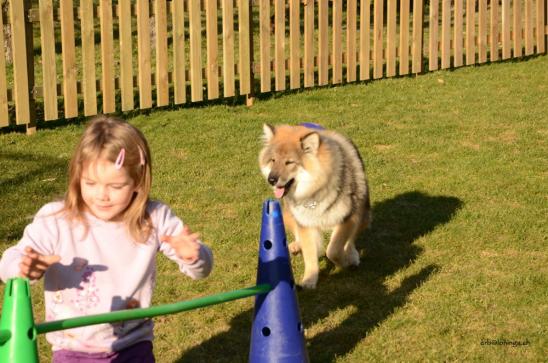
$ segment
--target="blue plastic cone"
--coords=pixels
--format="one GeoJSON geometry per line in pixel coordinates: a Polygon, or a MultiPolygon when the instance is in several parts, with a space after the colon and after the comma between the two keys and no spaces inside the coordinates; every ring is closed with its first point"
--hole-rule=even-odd
{"type": "Polygon", "coordinates": [[[302,323],[300,317],[294,281],[290,263],[285,232],[281,210],[279,203],[273,200],[266,200],[263,205],[262,222],[257,279],[257,285],[266,283],[272,285],[272,290],[268,294],[256,295],[254,317],[252,328],[249,361],[253,363],[278,362],[309,362],[308,355],[306,349],[302,323]]]}

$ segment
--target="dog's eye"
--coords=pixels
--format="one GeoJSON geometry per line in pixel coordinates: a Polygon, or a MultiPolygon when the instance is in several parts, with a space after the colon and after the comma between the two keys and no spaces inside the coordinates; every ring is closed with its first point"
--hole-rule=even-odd
{"type": "Polygon", "coordinates": [[[285,163],[285,165],[290,165],[296,163],[292,160],[287,160],[285,163]]]}
{"type": "Polygon", "coordinates": [[[272,158],[271,157],[270,162],[274,163],[276,161],[274,160],[276,159],[272,158]]]}

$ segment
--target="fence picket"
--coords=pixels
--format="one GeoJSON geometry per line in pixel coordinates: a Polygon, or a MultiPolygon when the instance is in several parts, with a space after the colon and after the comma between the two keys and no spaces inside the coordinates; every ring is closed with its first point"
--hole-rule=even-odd
{"type": "Polygon", "coordinates": [[[475,63],[475,42],[474,44],[475,36],[475,0],[466,0],[466,38],[465,42],[466,54],[466,64],[470,65],[475,63]]]}
{"type": "MultiPolygon", "coordinates": [[[[0,50],[0,127],[4,127],[9,125],[9,112],[7,94],[7,90],[8,86],[7,82],[5,62],[5,49],[3,46],[0,50]]],[[[3,18],[4,17],[0,16],[0,39],[3,40],[5,39],[3,18]]]]}
{"type": "Polygon", "coordinates": [[[111,0],[102,0],[100,3],[100,17],[101,39],[101,53],[102,77],[103,111],[105,114],[114,112],[116,110],[115,99],[115,84],[114,61],[113,32],[113,25],[112,4],[111,0]]]}
{"type": "Polygon", "coordinates": [[[377,79],[383,77],[383,32],[384,28],[383,23],[383,0],[374,0],[374,22],[373,27],[374,31],[373,42],[373,77],[377,79]]]}
{"type": "Polygon", "coordinates": [[[491,25],[490,30],[490,61],[493,62],[499,60],[499,35],[500,37],[499,30],[499,5],[498,1],[491,1],[490,4],[491,8],[490,9],[490,21],[491,25]]]}
{"type": "Polygon", "coordinates": [[[370,23],[371,5],[370,0],[361,0],[360,9],[360,76],[360,80],[366,80],[370,79],[370,23]]]}
{"type": "Polygon", "coordinates": [[[151,48],[150,44],[151,40],[150,34],[149,7],[148,0],[137,0],[137,20],[138,54],[138,71],[139,107],[142,109],[152,108],[151,74],[151,48]]]}
{"type": "MultiPolygon", "coordinates": [[[[4,127],[9,125],[9,111],[7,93],[8,86],[7,82],[5,62],[5,51],[3,47],[0,50],[0,127],[4,127]]],[[[3,23],[2,19],[0,19],[0,39],[4,39],[3,23]]]]}
{"type": "Polygon", "coordinates": [[[119,3],[118,13],[119,23],[120,59],[120,78],[121,100],[121,107],[122,111],[128,111],[134,109],[134,95],[132,53],[132,41],[131,34],[132,30],[131,7],[130,0],[120,0],[119,3]]]}
{"type": "Polygon", "coordinates": [[[454,67],[458,67],[462,66],[463,62],[463,0],[455,0],[454,9],[454,32],[453,39],[454,57],[454,67]]]}
{"type": "Polygon", "coordinates": [[[346,35],[347,43],[346,66],[347,74],[346,78],[347,82],[352,82],[356,81],[356,55],[356,40],[357,18],[356,16],[357,12],[357,4],[356,0],[348,0],[347,5],[347,37],[346,35]]]}
{"type": "Polygon", "coordinates": [[[239,0],[238,4],[239,6],[239,14],[238,18],[239,24],[239,74],[240,82],[239,87],[240,95],[250,95],[252,90],[251,81],[252,83],[251,74],[252,57],[251,48],[251,35],[250,31],[251,22],[250,18],[251,14],[250,9],[250,0],[239,0]]]}
{"type": "Polygon", "coordinates": [[[333,0],[332,28],[332,84],[338,84],[342,82],[342,14],[342,0],[333,0]]]}
{"type": "Polygon", "coordinates": [[[512,47],[511,40],[511,21],[510,0],[502,0],[502,58],[503,60],[507,59],[511,57],[511,51],[512,47]]]}
{"type": "Polygon", "coordinates": [[[218,47],[217,16],[218,18],[217,9],[217,0],[207,0],[206,7],[206,41],[207,63],[206,70],[207,68],[207,81],[208,99],[215,99],[219,98],[219,79],[218,72],[219,74],[218,59],[218,47]]]}
{"type": "Polygon", "coordinates": [[[73,0],[60,0],[60,8],[62,51],[63,77],[64,114],[65,118],[70,118],[78,116],[77,92],[77,70],[75,50],[74,18],[73,11],[73,0]]]}
{"type": "Polygon", "coordinates": [[[191,100],[194,102],[203,100],[203,91],[202,89],[203,85],[202,76],[201,39],[200,0],[188,0],[189,14],[189,25],[190,47],[190,70],[191,92],[191,100]]]}
{"type": "Polygon", "coordinates": [[[328,0],[319,0],[318,21],[318,37],[319,41],[318,50],[318,85],[322,86],[328,84],[328,59],[329,55],[328,42],[328,0]]]}
{"type": "Polygon", "coordinates": [[[544,53],[546,50],[546,40],[548,32],[548,25],[546,25],[546,16],[548,16],[545,8],[546,4],[545,0],[536,0],[536,49],[536,53],[544,53]]]}
{"type": "Polygon", "coordinates": [[[44,108],[44,120],[54,120],[58,118],[57,89],[57,73],[56,68],[55,45],[54,25],[53,14],[53,5],[52,0],[40,0],[39,4],[40,22],[41,47],[42,51],[42,64],[44,108]]]}
{"type": "Polygon", "coordinates": [[[429,25],[429,71],[433,71],[438,69],[438,38],[439,16],[439,0],[434,0],[430,2],[429,25]]]}
{"type": "Polygon", "coordinates": [[[175,105],[176,104],[186,103],[186,81],[185,72],[186,68],[185,57],[185,47],[184,24],[184,0],[172,0],[173,36],[173,61],[174,69],[173,76],[174,98],[175,105]]]}
{"type": "Polygon", "coordinates": [[[391,77],[396,75],[396,19],[397,15],[396,10],[397,0],[388,0],[387,7],[388,7],[387,14],[387,35],[386,58],[387,61],[386,66],[386,73],[387,77],[391,77]]]}
{"type": "Polygon", "coordinates": [[[513,0],[513,38],[514,52],[513,57],[522,57],[522,32],[521,9],[521,0],[513,0]]]}
{"type": "Polygon", "coordinates": [[[274,17],[275,29],[274,36],[275,40],[274,62],[275,84],[275,90],[280,91],[285,90],[285,0],[276,0],[274,8],[275,12],[274,17]]]}
{"type": "Polygon", "coordinates": [[[409,9],[409,4],[410,0],[400,0],[400,36],[399,49],[400,47],[399,56],[399,75],[405,75],[409,73],[409,9]]]}
{"type": "Polygon", "coordinates": [[[296,89],[301,87],[300,80],[300,36],[300,0],[289,0],[290,14],[290,59],[289,63],[290,73],[290,89],[296,89]]]}
{"type": "MultiPolygon", "coordinates": [[[[223,8],[222,13],[223,21],[222,19],[223,29],[223,73],[224,97],[230,97],[235,95],[235,72],[234,49],[234,43],[233,4],[233,0],[222,0],[223,8]]],[[[270,81],[270,74],[268,77],[270,81]]]]}
{"type": "Polygon", "coordinates": [[[451,0],[442,0],[442,27],[441,50],[441,68],[446,69],[450,67],[451,53],[451,0]]]}
{"type": "Polygon", "coordinates": [[[306,0],[304,4],[304,15],[305,19],[304,32],[304,87],[310,87],[314,86],[314,4],[315,0],[306,0]]]}
{"type": "Polygon", "coordinates": [[[533,25],[534,24],[533,19],[533,5],[532,0],[524,0],[525,13],[524,17],[525,23],[524,31],[525,29],[525,55],[529,55],[533,54],[534,47],[533,36],[534,32],[533,25]]]}
{"type": "Polygon", "coordinates": [[[260,6],[260,72],[260,86],[261,92],[271,92],[271,73],[270,50],[271,44],[270,39],[271,35],[270,0],[260,0],[259,6],[260,6]]]}
{"type": "Polygon", "coordinates": [[[487,0],[479,0],[478,23],[478,37],[477,41],[478,47],[478,63],[483,63],[487,61],[487,0]]]}
{"type": "Polygon", "coordinates": [[[156,71],[155,75],[156,85],[156,91],[157,107],[165,106],[169,104],[169,89],[168,66],[167,14],[167,5],[166,0],[155,0],[155,31],[156,41],[155,45],[156,53],[156,71]]]}
{"type": "Polygon", "coordinates": [[[80,4],[81,33],[82,61],[82,78],[83,88],[82,86],[84,105],[84,115],[88,116],[97,114],[97,98],[95,60],[95,37],[93,4],[93,0],[82,0],[80,4]]]}
{"type": "Polygon", "coordinates": [[[413,57],[412,64],[412,69],[413,73],[422,73],[422,57],[423,35],[423,0],[415,0],[413,3],[413,36],[412,53],[413,57]]]}

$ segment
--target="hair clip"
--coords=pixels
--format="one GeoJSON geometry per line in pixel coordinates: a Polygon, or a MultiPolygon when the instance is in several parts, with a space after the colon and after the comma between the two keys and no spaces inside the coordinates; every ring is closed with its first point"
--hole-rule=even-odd
{"type": "Polygon", "coordinates": [[[138,147],[140,158],[140,165],[143,166],[145,165],[145,158],[144,153],[141,147],[139,145],[138,147]]]}
{"type": "Polygon", "coordinates": [[[119,153],[115,162],[115,168],[117,169],[121,169],[124,163],[125,157],[125,149],[123,148],[122,147],[119,153]]]}

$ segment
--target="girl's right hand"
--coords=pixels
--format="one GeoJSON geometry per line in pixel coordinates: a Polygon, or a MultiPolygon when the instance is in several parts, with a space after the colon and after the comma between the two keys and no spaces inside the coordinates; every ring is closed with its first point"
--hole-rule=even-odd
{"type": "Polygon", "coordinates": [[[25,254],[22,259],[19,265],[20,269],[20,275],[29,279],[32,280],[40,279],[48,268],[53,264],[59,262],[61,258],[57,255],[44,255],[37,252],[32,248],[27,246],[25,249],[25,254]]]}

